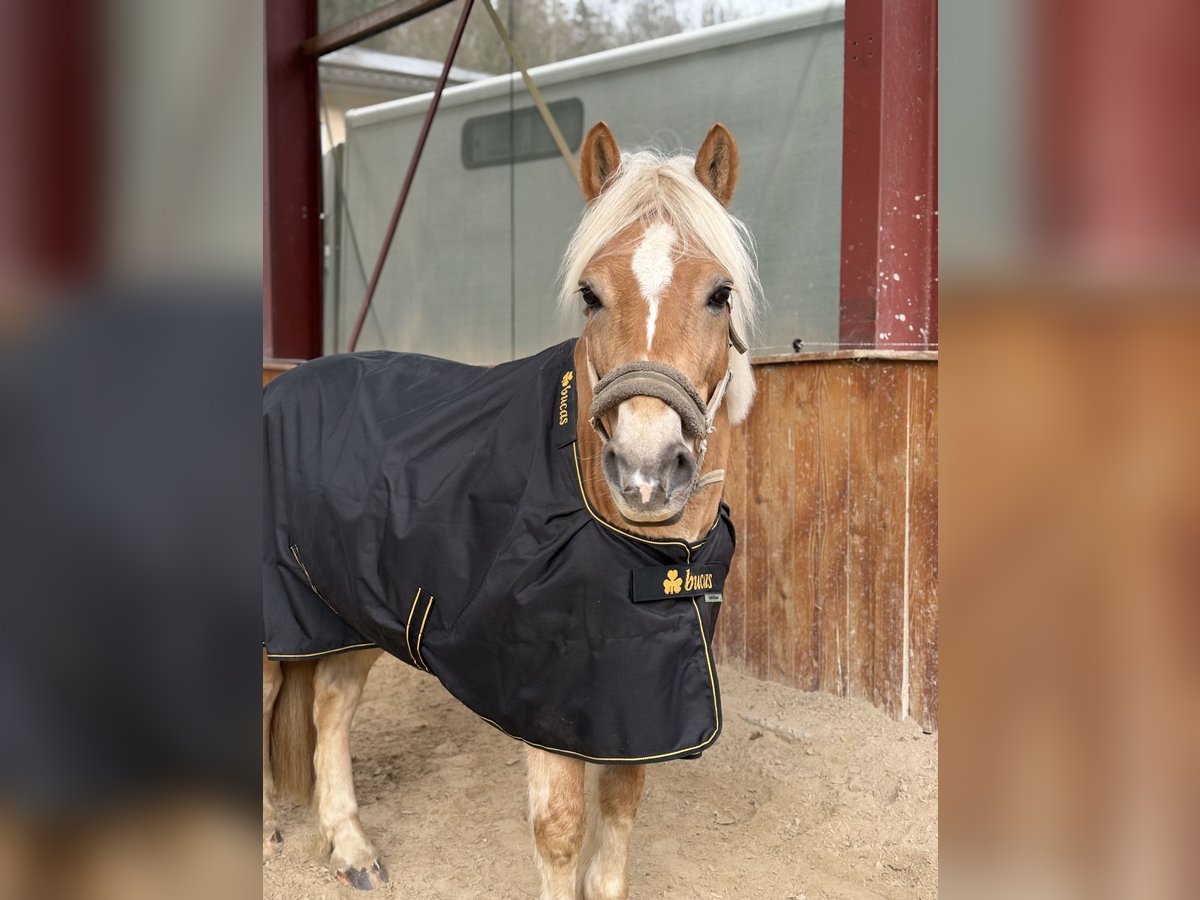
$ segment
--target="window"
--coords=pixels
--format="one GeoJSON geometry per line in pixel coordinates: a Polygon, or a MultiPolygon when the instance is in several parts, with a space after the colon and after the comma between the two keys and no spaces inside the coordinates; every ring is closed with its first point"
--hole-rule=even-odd
{"type": "MultiPolygon", "coordinates": [[[[531,106],[518,110],[471,118],[464,124],[462,134],[462,161],[465,168],[472,169],[529,161],[558,156],[558,150],[536,107],[531,106]]],[[[571,151],[577,151],[582,141],[584,116],[582,102],[577,97],[547,104],[571,151]]]]}

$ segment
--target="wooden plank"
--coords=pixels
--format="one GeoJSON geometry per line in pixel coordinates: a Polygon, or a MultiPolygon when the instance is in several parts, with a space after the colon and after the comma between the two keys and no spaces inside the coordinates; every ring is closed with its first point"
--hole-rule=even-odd
{"type": "Polygon", "coordinates": [[[746,671],[758,678],[767,677],[769,650],[769,625],[768,610],[772,548],[769,542],[768,523],[777,510],[771,492],[773,485],[768,466],[762,464],[771,454],[769,422],[774,411],[774,378],[757,378],[758,393],[746,438],[746,481],[747,489],[745,526],[747,547],[754,548],[745,560],[746,596],[746,671]]]}
{"type": "Polygon", "coordinates": [[[350,45],[358,43],[391,28],[412,20],[448,4],[452,0],[395,0],[325,32],[304,40],[302,47],[304,53],[313,56],[321,56],[350,45]]]}
{"type": "Polygon", "coordinates": [[[818,471],[821,498],[818,519],[817,593],[815,606],[819,632],[818,661],[818,687],[823,690],[845,697],[847,683],[845,577],[847,563],[848,435],[846,395],[849,363],[837,362],[819,370],[818,381],[819,448],[818,471]]]}
{"type": "Polygon", "coordinates": [[[897,719],[903,712],[905,609],[906,587],[905,581],[906,485],[908,461],[909,366],[878,364],[875,380],[872,417],[876,433],[876,449],[874,462],[875,494],[875,543],[871,571],[863,574],[874,581],[874,622],[873,698],[875,704],[897,719]]]}
{"type": "Polygon", "coordinates": [[[874,701],[875,597],[875,553],[879,543],[877,505],[877,445],[878,425],[876,418],[877,386],[884,368],[875,362],[848,366],[847,414],[849,434],[848,547],[848,562],[846,571],[848,694],[874,701]]]}
{"type": "Polygon", "coordinates": [[[718,660],[724,664],[731,663],[744,670],[746,658],[746,611],[747,599],[745,575],[745,561],[753,549],[747,544],[746,521],[746,453],[745,446],[750,422],[733,429],[729,459],[726,466],[725,501],[729,505],[737,536],[737,547],[726,583],[724,604],[720,614],[716,643],[718,660]]]}
{"type": "Polygon", "coordinates": [[[303,360],[294,360],[264,359],[262,366],[262,385],[265,386],[277,376],[299,364],[303,360]]]}
{"type": "Polygon", "coordinates": [[[909,634],[910,682],[909,705],[910,715],[925,730],[936,731],[938,722],[938,651],[937,640],[938,618],[938,392],[937,368],[912,368],[910,474],[909,531],[909,634]]]}
{"type": "Polygon", "coordinates": [[[771,388],[770,403],[766,417],[766,455],[757,457],[753,463],[763,471],[767,503],[761,508],[767,520],[762,524],[767,553],[767,593],[765,598],[768,624],[766,678],[785,684],[795,684],[794,655],[798,620],[794,607],[796,593],[793,576],[794,538],[794,467],[791,456],[794,439],[796,380],[785,368],[766,371],[771,388]]]}
{"type": "Polygon", "coordinates": [[[818,600],[821,510],[820,454],[821,444],[819,393],[820,369],[816,367],[785,369],[783,374],[794,383],[794,411],[790,451],[794,476],[788,503],[782,506],[793,521],[791,556],[793,625],[792,629],[794,685],[806,690],[818,690],[819,624],[816,609],[818,600]]]}

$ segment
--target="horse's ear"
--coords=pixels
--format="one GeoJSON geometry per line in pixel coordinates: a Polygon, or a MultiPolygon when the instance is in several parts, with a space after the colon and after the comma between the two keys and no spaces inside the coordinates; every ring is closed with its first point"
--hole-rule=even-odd
{"type": "Polygon", "coordinates": [[[592,127],[585,138],[580,153],[580,185],[586,200],[590,202],[598,196],[617,169],[620,161],[620,153],[614,138],[607,124],[602,121],[592,127]]]}
{"type": "Polygon", "coordinates": [[[716,123],[710,129],[697,154],[695,166],[695,172],[699,180],[723,206],[728,206],[732,198],[738,177],[739,154],[736,142],[730,131],[722,124],[716,123]]]}

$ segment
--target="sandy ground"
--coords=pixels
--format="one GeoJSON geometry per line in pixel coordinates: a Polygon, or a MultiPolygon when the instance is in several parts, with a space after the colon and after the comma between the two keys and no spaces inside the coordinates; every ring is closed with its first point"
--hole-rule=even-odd
{"type": "MultiPolygon", "coordinates": [[[[932,898],[937,896],[937,740],[912,724],[892,721],[866,703],[807,693],[741,676],[726,668],[721,671],[725,729],[717,744],[697,761],[676,761],[651,767],[629,854],[631,898],[814,900],[838,898],[932,898]]],[[[362,821],[391,873],[391,883],[370,896],[336,884],[324,861],[314,856],[315,832],[307,809],[282,809],[283,853],[263,864],[263,897],[272,900],[366,897],[429,898],[536,898],[538,884],[526,822],[524,746],[492,729],[451,698],[434,679],[385,656],[374,668],[355,723],[352,747],[362,821]]]]}

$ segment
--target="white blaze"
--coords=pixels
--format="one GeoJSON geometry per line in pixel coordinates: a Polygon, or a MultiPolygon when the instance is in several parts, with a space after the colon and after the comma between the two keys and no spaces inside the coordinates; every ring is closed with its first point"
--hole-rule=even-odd
{"type": "Polygon", "coordinates": [[[676,233],[670,225],[659,222],[648,228],[632,258],[632,269],[649,308],[647,323],[647,351],[651,349],[662,292],[669,283],[673,273],[672,249],[676,239],[676,233]]]}

